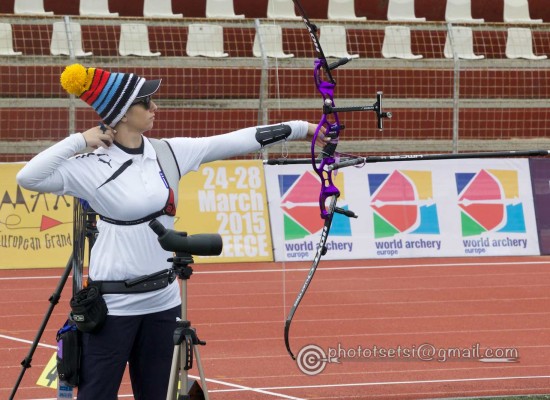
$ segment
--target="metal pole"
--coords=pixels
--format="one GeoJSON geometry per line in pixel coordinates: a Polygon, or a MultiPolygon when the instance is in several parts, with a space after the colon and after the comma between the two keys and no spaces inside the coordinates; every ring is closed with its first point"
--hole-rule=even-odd
{"type": "MultiPolygon", "coordinates": [[[[326,170],[334,170],[350,166],[354,166],[369,163],[407,161],[435,160],[456,159],[489,158],[531,157],[545,157],[550,156],[550,150],[528,150],[524,151],[509,151],[495,152],[461,153],[425,154],[413,154],[378,156],[355,157],[341,158],[342,161],[329,165],[326,170]]],[[[304,158],[292,159],[281,158],[264,161],[264,164],[271,165],[311,164],[311,158],[304,158]]]]}
{"type": "MultiPolygon", "coordinates": [[[[268,77],[269,71],[269,65],[264,46],[264,39],[260,29],[260,21],[257,17],[254,21],[255,28],[262,57],[262,64],[260,85],[259,100],[258,115],[257,119],[258,125],[268,125],[268,108],[266,104],[268,98],[269,86],[269,81],[268,77]]],[[[266,160],[268,157],[268,150],[264,147],[261,151],[262,159],[266,160]]]]}
{"type": "Polygon", "coordinates": [[[453,87],[453,126],[452,149],[452,153],[458,153],[459,127],[459,114],[460,110],[459,106],[460,88],[460,63],[458,55],[455,44],[453,33],[452,25],[449,21],[447,24],[448,35],[452,50],[453,54],[453,68],[454,72],[453,87]]]}
{"type": "MultiPolygon", "coordinates": [[[[69,52],[69,58],[72,62],[76,59],[74,49],[74,44],[72,36],[72,32],[70,26],[70,16],[64,16],[65,30],[66,33],[69,52]]],[[[69,104],[69,134],[74,133],[76,129],[76,118],[75,116],[76,112],[76,108],[75,106],[76,100],[75,96],[71,94],[69,104]]]]}

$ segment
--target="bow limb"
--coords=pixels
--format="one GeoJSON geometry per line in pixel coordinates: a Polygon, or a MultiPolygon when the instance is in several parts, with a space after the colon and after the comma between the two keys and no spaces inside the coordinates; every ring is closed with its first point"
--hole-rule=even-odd
{"type": "Polygon", "coordinates": [[[288,315],[285,323],[284,336],[285,345],[288,352],[294,361],[296,359],[291,349],[289,339],[289,332],[293,317],[313,278],[321,258],[327,252],[326,244],[332,222],[337,200],[337,196],[333,195],[330,199],[328,214],[327,218],[325,220],[319,244],[318,243],[317,251],[313,260],[312,265],[299,293],[288,315]]]}

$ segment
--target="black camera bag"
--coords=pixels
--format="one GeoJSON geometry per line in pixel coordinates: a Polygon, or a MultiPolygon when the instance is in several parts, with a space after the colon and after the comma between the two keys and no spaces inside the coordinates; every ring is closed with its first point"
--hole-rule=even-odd
{"type": "Polygon", "coordinates": [[[98,288],[92,285],[77,292],[70,302],[70,306],[72,310],[71,314],[71,318],[74,322],[80,331],[88,333],[98,332],[102,328],[107,316],[108,310],[105,302],[98,288]]]}

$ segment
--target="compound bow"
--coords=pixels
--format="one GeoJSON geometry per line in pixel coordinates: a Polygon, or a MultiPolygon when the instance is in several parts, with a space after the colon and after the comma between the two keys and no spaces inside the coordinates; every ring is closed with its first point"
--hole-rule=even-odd
{"type": "Polygon", "coordinates": [[[312,140],[311,147],[311,163],[314,170],[321,180],[321,190],[319,198],[319,205],[324,225],[321,232],[321,236],[312,265],[305,281],[289,313],[285,323],[284,337],[287,350],[293,359],[296,359],[290,348],[289,337],[290,326],[295,313],[310,284],[322,256],[326,254],[326,243],[331,226],[334,213],[339,213],[351,218],[358,217],[351,211],[335,206],[340,192],[333,182],[333,170],[329,167],[337,162],[339,157],[336,152],[340,131],[344,129],[344,125],[340,124],[338,112],[359,111],[375,111],[378,121],[378,129],[383,129],[383,118],[391,118],[391,113],[382,111],[382,92],[377,92],[377,101],[371,106],[336,107],[334,100],[334,90],[336,83],[332,75],[331,71],[348,62],[351,58],[343,58],[333,63],[329,64],[323,52],[319,39],[316,25],[310,21],[299,0],[293,0],[307,28],[315,49],[316,55],[313,74],[316,87],[323,98],[323,113],[312,140]],[[323,130],[325,136],[330,139],[317,158],[315,152],[315,146],[318,138],[323,130]],[[327,200],[329,204],[327,209],[327,200]]]}

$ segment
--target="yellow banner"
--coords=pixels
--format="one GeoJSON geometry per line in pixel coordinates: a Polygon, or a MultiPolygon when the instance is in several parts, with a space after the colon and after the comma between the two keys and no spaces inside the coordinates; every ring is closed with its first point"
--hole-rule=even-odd
{"type": "Polygon", "coordinates": [[[17,268],[60,267],[65,266],[72,252],[73,237],[73,198],[69,196],[59,196],[28,191],[18,186],[14,177],[24,164],[8,163],[0,165],[0,269],[17,268]]]}
{"type": "MultiPolygon", "coordinates": [[[[265,182],[262,162],[258,160],[242,160],[208,163],[197,172],[190,173],[183,178],[179,193],[179,203],[175,229],[193,234],[200,233],[218,233],[222,235],[224,247],[221,257],[194,257],[197,263],[256,261],[273,261],[273,256],[265,182]]],[[[0,269],[20,268],[57,267],[65,266],[72,252],[73,240],[73,198],[69,196],[59,196],[28,191],[18,186],[15,177],[24,164],[7,163],[0,165],[0,194],[2,198],[0,205],[0,269]]]]}
{"type": "Polygon", "coordinates": [[[222,161],[206,164],[197,172],[189,173],[183,178],[180,186],[177,219],[174,229],[192,234],[203,233],[219,233],[223,239],[223,254],[218,257],[195,257],[197,262],[273,261],[273,257],[265,181],[262,160],[240,160],[238,161],[222,161]]]}

